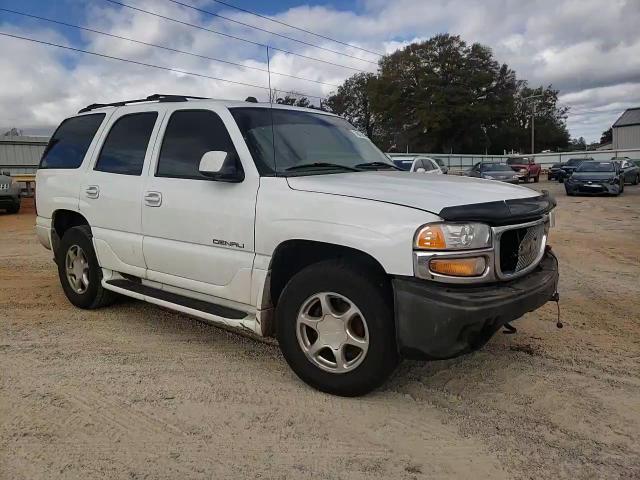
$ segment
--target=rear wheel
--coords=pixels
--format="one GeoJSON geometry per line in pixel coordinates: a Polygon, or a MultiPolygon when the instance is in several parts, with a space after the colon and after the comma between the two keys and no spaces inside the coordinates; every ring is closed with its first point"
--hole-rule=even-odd
{"type": "Polygon", "coordinates": [[[534,183],[538,183],[539,181],[539,174],[535,177],[534,178],[534,183]]]}
{"type": "Polygon", "coordinates": [[[79,226],[68,229],[62,239],[57,254],[58,273],[62,288],[70,302],[77,307],[85,309],[94,309],[111,304],[118,295],[101,287],[102,271],[99,265],[93,248],[91,232],[89,226],[79,226]]]}
{"type": "Polygon", "coordinates": [[[289,282],[283,291],[276,308],[277,336],[284,357],[295,373],[305,382],[318,390],[342,396],[355,396],[367,393],[381,385],[394,370],[398,363],[391,298],[383,282],[359,267],[334,260],[314,264],[297,273],[289,282]]]}

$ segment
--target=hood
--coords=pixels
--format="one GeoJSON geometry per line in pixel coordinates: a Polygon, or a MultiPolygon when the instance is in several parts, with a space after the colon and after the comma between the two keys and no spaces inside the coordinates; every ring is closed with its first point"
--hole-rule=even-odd
{"type": "Polygon", "coordinates": [[[540,193],[528,188],[481,179],[448,175],[424,175],[393,171],[374,171],[372,172],[349,173],[303,176],[286,178],[290,187],[295,190],[346,196],[401,205],[426,211],[437,214],[444,208],[465,205],[538,197],[540,193]]]}
{"type": "Polygon", "coordinates": [[[613,172],[574,172],[571,178],[582,181],[594,180],[597,181],[607,180],[615,177],[617,173],[613,172]]]}

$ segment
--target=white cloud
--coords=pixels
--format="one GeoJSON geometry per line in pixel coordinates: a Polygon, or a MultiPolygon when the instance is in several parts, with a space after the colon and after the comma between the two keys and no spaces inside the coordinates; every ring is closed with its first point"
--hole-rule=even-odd
{"type": "MultiPolygon", "coordinates": [[[[552,84],[561,90],[561,101],[573,108],[569,123],[571,134],[595,141],[625,108],[640,105],[640,3],[636,0],[612,0],[604,4],[599,0],[546,0],[535,2],[522,2],[514,0],[436,0],[425,2],[410,0],[362,0],[362,11],[358,13],[317,6],[299,6],[280,13],[278,19],[373,51],[390,52],[411,42],[443,32],[458,33],[468,42],[477,41],[491,46],[498,60],[507,63],[533,85],[552,84]]],[[[251,95],[266,99],[266,91],[142,67],[0,37],[0,85],[0,125],[26,127],[52,126],[88,103],[143,97],[151,93],[177,93],[239,99],[251,95]]],[[[266,69],[266,52],[261,48],[129,10],[119,9],[99,2],[87,4],[87,26],[114,34],[266,69]]],[[[134,60],[246,83],[267,86],[267,73],[239,68],[84,32],[82,48],[134,60]]],[[[174,18],[325,60],[373,71],[377,66],[293,43],[156,0],[129,0],[132,4],[174,18]]],[[[272,51],[271,70],[338,85],[354,71],[272,51]]],[[[336,44],[238,11],[224,10],[224,15],[293,37],[372,60],[377,56],[336,44]]],[[[64,44],[69,43],[62,34],[43,24],[41,28],[21,30],[8,23],[13,17],[3,16],[0,25],[2,31],[64,44]]],[[[325,95],[335,88],[273,75],[272,82],[277,89],[325,95]]],[[[212,2],[200,0],[192,3],[206,9],[216,9],[212,2]]],[[[16,1],[7,8],[21,9],[20,3],[16,1]]]]}

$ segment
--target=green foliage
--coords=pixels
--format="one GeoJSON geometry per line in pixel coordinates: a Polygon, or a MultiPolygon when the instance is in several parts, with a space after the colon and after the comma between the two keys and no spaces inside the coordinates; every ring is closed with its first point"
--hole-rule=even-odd
{"type": "Polygon", "coordinates": [[[557,106],[558,92],[550,87],[531,89],[526,82],[517,80],[515,72],[505,64],[500,64],[494,59],[490,48],[476,43],[468,45],[458,36],[441,34],[421,43],[414,43],[381,59],[379,73],[358,74],[349,78],[324,103],[329,110],[344,116],[385,150],[470,153],[502,153],[506,151],[530,152],[530,125],[533,102],[536,102],[535,126],[536,132],[536,151],[566,147],[570,138],[565,125],[566,109],[557,106]],[[528,96],[542,94],[542,98],[525,100],[528,96]]]}

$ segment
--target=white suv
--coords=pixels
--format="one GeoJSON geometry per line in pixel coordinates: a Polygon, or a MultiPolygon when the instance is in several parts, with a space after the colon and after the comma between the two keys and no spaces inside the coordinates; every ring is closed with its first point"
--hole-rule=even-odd
{"type": "Polygon", "coordinates": [[[285,106],[155,95],[142,100],[90,106],[60,124],[43,156],[37,176],[37,234],[42,245],[53,250],[62,287],[70,302],[81,308],[101,308],[118,293],[176,310],[211,322],[276,337],[285,358],[300,379],[321,390],[341,395],[361,395],[382,384],[402,358],[445,359],[479,348],[502,326],[549,301],[556,292],[558,276],[557,261],[546,244],[554,202],[549,196],[526,188],[477,179],[440,175],[418,175],[402,172],[363,135],[342,118],[321,111],[285,106]]]}

